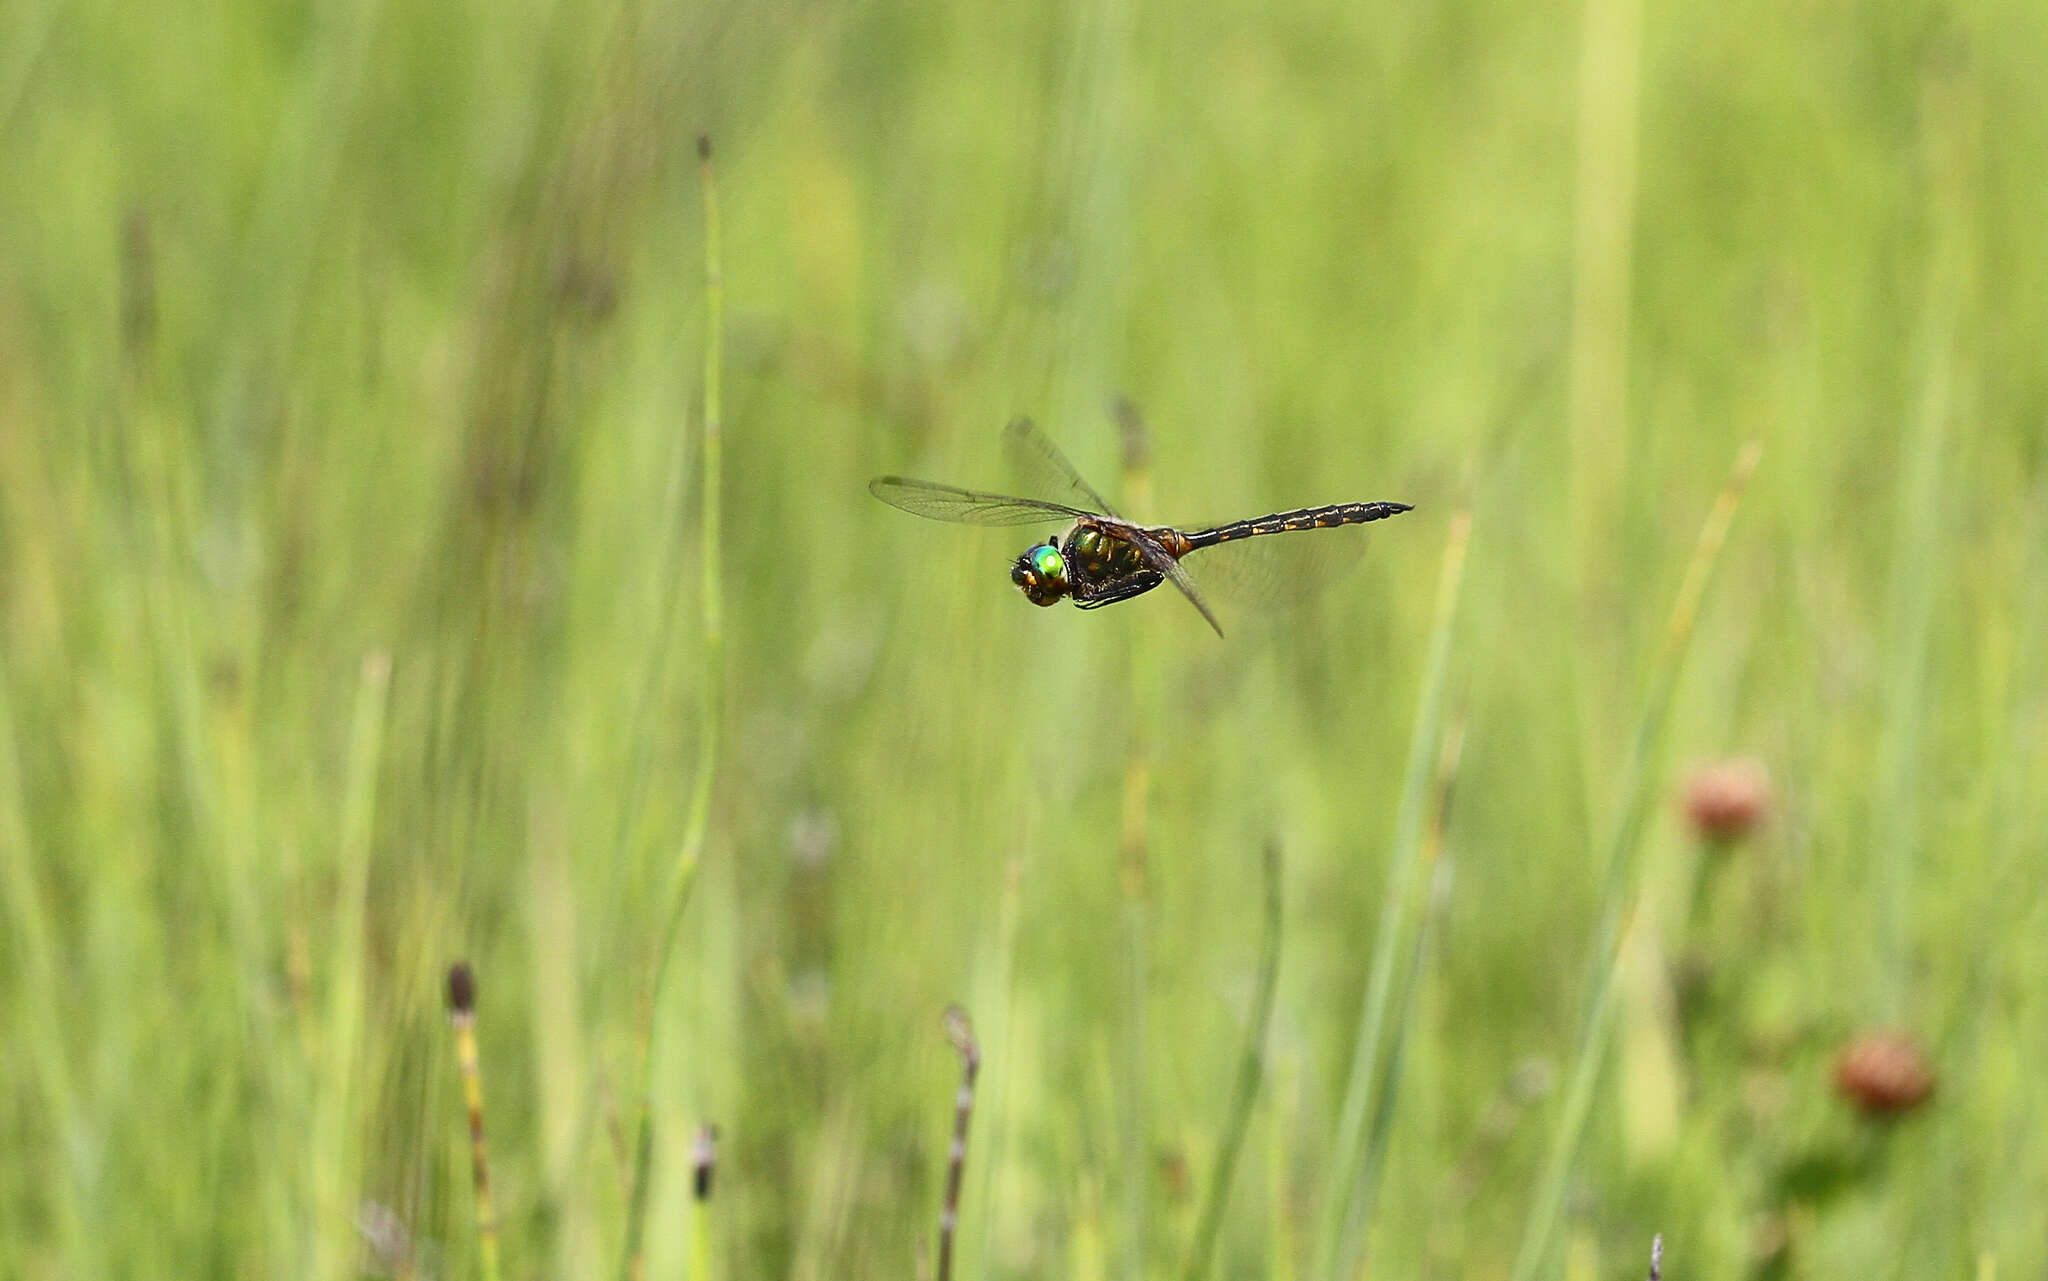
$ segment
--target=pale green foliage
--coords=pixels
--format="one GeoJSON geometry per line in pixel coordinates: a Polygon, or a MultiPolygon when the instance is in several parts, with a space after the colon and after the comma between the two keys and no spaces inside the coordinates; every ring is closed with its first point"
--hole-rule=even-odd
{"type": "Polygon", "coordinates": [[[2048,895],[2040,893],[2048,803],[2048,100],[2039,2],[1653,5],[1582,40],[1582,5],[865,5],[856,8],[14,3],[0,6],[0,1140],[0,1275],[354,1275],[361,1224],[441,1276],[473,1275],[466,1137],[439,983],[451,959],[473,960],[505,1275],[610,1276],[619,1265],[637,1091],[655,1087],[647,1275],[684,1269],[690,1137],[703,1117],[722,1127],[713,1247],[725,1276],[908,1276],[935,1226],[957,1069],[939,1011],[966,1005],[984,1050],[959,1243],[965,1279],[1180,1268],[1235,1097],[1260,961],[1262,848],[1286,850],[1285,940],[1263,1074],[1210,1275],[1309,1275],[1377,926],[1450,516],[1469,506],[1473,533],[1447,677],[1464,726],[1443,913],[1379,1043],[1402,1051],[1362,1252],[1377,1276],[1505,1276],[1555,1152],[1631,757],[1684,562],[1743,441],[1764,446],[1670,702],[1624,897],[1633,908],[1558,1206],[1549,1264],[1633,1276],[1661,1230],[1672,1277],[1735,1276],[1789,1197],[1794,1276],[2039,1274],[2048,895]],[[1168,590],[1093,614],[1025,605],[1007,575],[1029,535],[916,522],[863,492],[885,471],[999,487],[1001,424],[1031,413],[1100,484],[1117,479],[1116,391],[1151,423],[1150,516],[1199,521],[1337,500],[1405,500],[1358,570],[1276,628],[1217,638],[1168,590]],[[704,846],[644,1075],[640,1036],[701,749],[703,226],[693,139],[718,140],[724,256],[723,724],[704,846]],[[1739,752],[1769,765],[1775,813],[1689,912],[1694,856],[1667,796],[1684,764],[1739,752]],[[1871,1143],[1830,1093],[1829,1055],[1848,1031],[1880,1021],[1918,1034],[1940,1073],[1933,1102],[1871,1143]],[[1142,912],[1118,884],[1127,756],[1140,736],[1150,764],[1142,912]],[[1673,998],[1686,952],[1712,964],[1705,1005],[1673,998]]]}

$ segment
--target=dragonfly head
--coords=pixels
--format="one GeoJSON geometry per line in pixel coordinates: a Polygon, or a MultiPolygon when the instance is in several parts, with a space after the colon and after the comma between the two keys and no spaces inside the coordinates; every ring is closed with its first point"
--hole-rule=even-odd
{"type": "Polygon", "coordinates": [[[1065,561],[1056,543],[1049,542],[1032,546],[1019,556],[1012,569],[1012,580],[1032,603],[1041,606],[1052,606],[1070,591],[1065,561]]]}

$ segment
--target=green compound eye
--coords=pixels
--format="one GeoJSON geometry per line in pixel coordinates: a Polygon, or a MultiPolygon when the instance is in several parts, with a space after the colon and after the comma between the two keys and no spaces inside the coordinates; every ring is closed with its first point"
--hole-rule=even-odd
{"type": "Polygon", "coordinates": [[[1032,567],[1042,579],[1057,582],[1065,577],[1065,562],[1057,549],[1049,544],[1037,548],[1032,555],[1032,567]]]}

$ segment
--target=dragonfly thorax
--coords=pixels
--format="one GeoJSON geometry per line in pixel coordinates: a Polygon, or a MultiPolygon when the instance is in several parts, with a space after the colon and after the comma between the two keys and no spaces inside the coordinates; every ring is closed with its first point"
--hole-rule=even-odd
{"type": "Polygon", "coordinates": [[[1069,578],[1077,588],[1093,587],[1124,581],[1146,572],[1148,567],[1141,552],[1131,541],[1095,524],[1080,523],[1067,539],[1064,552],[1069,578]]]}
{"type": "Polygon", "coordinates": [[[1066,562],[1057,544],[1053,542],[1033,545],[1019,556],[1012,569],[1012,580],[1032,603],[1042,606],[1054,605],[1070,592],[1066,562]]]}

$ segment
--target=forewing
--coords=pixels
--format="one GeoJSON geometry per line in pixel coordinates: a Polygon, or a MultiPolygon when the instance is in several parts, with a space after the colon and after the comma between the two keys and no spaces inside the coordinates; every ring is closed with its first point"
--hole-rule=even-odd
{"type": "Polygon", "coordinates": [[[934,520],[988,526],[1008,526],[1055,523],[1091,514],[1081,509],[1029,498],[980,492],[924,480],[887,476],[870,481],[869,490],[874,497],[905,512],[934,520]]]}
{"type": "Polygon", "coordinates": [[[1004,431],[1005,445],[1022,479],[1031,487],[1058,494],[1097,513],[1112,515],[1118,514],[1103,496],[1083,479],[1070,461],[1028,418],[1017,418],[1004,431]]]}

